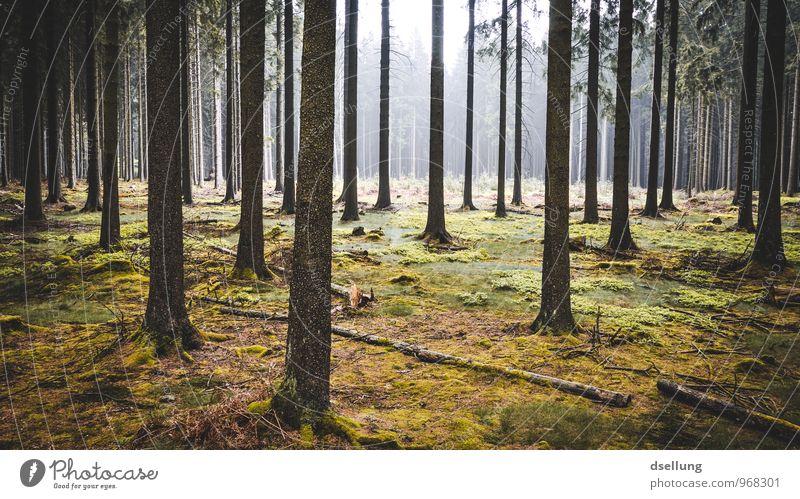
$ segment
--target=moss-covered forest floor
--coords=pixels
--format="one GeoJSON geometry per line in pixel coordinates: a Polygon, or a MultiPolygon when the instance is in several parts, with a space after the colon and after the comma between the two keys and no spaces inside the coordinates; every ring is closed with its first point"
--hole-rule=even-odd
{"type": "MultiPolygon", "coordinates": [[[[707,388],[719,398],[736,391],[736,402],[800,424],[800,349],[796,348],[800,305],[760,303],[766,289],[764,268],[730,266],[746,254],[754,236],[731,229],[736,215],[729,193],[709,192],[689,200],[677,195],[680,211],[658,221],[632,216],[632,232],[641,250],[615,258],[599,249],[608,237],[610,211],[601,211],[601,225],[581,225],[581,211],[572,212],[572,305],[584,331],[568,337],[533,334],[528,330],[539,306],[543,225],[541,184],[526,185],[525,207],[495,220],[489,195],[474,200],[483,211],[459,212],[457,185],[453,180],[448,197],[447,227],[465,249],[450,251],[427,248],[414,237],[425,227],[424,183],[395,185],[395,210],[377,212],[366,209],[359,222],[344,224],[334,215],[333,282],[374,292],[376,301],[357,309],[334,297],[333,324],[500,366],[517,367],[634,395],[628,408],[611,408],[541,386],[453,366],[427,364],[387,348],[333,337],[332,390],[334,410],[349,420],[355,440],[288,431],[256,402],[269,399],[282,378],[286,324],[229,315],[202,298],[233,302],[239,308],[285,313],[289,287],[280,277],[269,282],[231,279],[232,258],[212,246],[236,250],[239,205],[219,205],[220,195],[208,189],[195,193],[195,206],[185,207],[185,264],[189,313],[208,341],[188,358],[157,358],[129,337],[140,326],[147,298],[148,250],[145,185],[120,183],[123,248],[106,254],[97,249],[100,213],[80,214],[85,191],[66,189],[67,202],[79,209],[66,211],[63,204],[47,208],[47,223],[23,229],[18,221],[23,193],[17,188],[0,192],[0,379],[0,448],[323,448],[360,446],[427,448],[784,448],[787,443],[665,397],[655,389],[658,377],[707,388]],[[601,343],[592,348],[590,333],[599,325],[601,343]],[[365,235],[351,234],[360,225],[365,235]]],[[[267,194],[264,214],[268,260],[273,266],[289,267],[293,219],[276,213],[281,197],[267,194]]],[[[800,199],[784,198],[784,238],[789,262],[800,263],[800,199]]],[[[775,278],[778,297],[794,291],[799,273],[795,265],[775,278]]],[[[645,195],[634,189],[631,200],[635,212],[645,195]]],[[[610,199],[609,186],[601,186],[601,201],[610,199]]],[[[572,204],[581,207],[579,188],[575,188],[572,204]]],[[[373,187],[361,200],[375,201],[373,187]]]]}

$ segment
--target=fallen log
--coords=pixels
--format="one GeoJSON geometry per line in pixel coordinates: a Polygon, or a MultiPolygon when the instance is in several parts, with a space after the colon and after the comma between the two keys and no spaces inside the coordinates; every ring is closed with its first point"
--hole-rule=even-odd
{"type": "MultiPolygon", "coordinates": [[[[395,341],[388,338],[370,334],[363,334],[356,331],[337,326],[331,326],[332,334],[349,339],[377,346],[388,347],[427,363],[444,364],[527,381],[534,384],[576,395],[598,402],[617,407],[626,407],[631,401],[631,395],[604,389],[555,377],[515,368],[496,366],[428,349],[422,346],[401,341],[395,341]]],[[[238,309],[231,307],[220,307],[221,312],[240,316],[278,321],[287,321],[288,317],[284,315],[269,314],[259,311],[238,309]]]]}
{"type": "Polygon", "coordinates": [[[687,387],[666,379],[658,379],[657,384],[658,390],[664,394],[684,403],[700,408],[750,427],[764,432],[788,442],[797,444],[800,439],[800,426],[791,422],[765,414],[750,410],[737,404],[711,396],[707,394],[687,387]]]}

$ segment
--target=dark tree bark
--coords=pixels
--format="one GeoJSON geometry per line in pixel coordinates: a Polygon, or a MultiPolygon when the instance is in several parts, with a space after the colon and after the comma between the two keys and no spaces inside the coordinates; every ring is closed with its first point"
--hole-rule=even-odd
{"type": "Polygon", "coordinates": [[[281,4],[281,0],[277,0],[274,6],[276,13],[276,29],[275,33],[276,55],[276,89],[275,93],[276,97],[274,134],[275,138],[275,192],[282,192],[284,188],[283,183],[284,174],[283,169],[283,164],[282,147],[284,139],[282,135],[283,123],[283,60],[281,54],[283,22],[281,4]]]}
{"type": "Polygon", "coordinates": [[[539,313],[532,326],[533,330],[547,329],[556,333],[570,333],[575,326],[571,310],[570,286],[569,225],[569,148],[564,146],[569,143],[570,133],[571,65],[572,1],[568,0],[550,0],[547,76],[546,161],[544,246],[543,253],[541,307],[539,313]]]}
{"type": "Polygon", "coordinates": [[[736,202],[739,208],[738,213],[737,227],[753,233],[754,229],[752,213],[752,194],[755,169],[755,146],[756,138],[755,134],[756,106],[757,97],[756,92],[758,64],[758,48],[760,5],[760,0],[745,0],[745,17],[744,40],[742,54],[742,82],[740,104],[737,168],[737,183],[736,202]]]}
{"type": "Polygon", "coordinates": [[[522,0],[516,0],[516,33],[515,98],[515,140],[513,193],[511,204],[517,206],[522,205],[522,189],[521,185],[522,179],[522,73],[523,51],[522,22],[522,0]]]}
{"type": "Polygon", "coordinates": [[[658,208],[658,178],[660,158],[661,104],[662,70],[664,29],[664,0],[657,0],[655,17],[656,29],[653,69],[653,85],[651,109],[651,117],[648,172],[647,179],[647,189],[645,206],[641,213],[642,216],[654,218],[659,217],[658,208]]]}
{"type": "Polygon", "coordinates": [[[304,23],[302,96],[300,118],[300,151],[298,167],[297,211],[290,285],[289,314],[285,378],[278,393],[273,399],[273,406],[285,421],[297,428],[303,421],[316,420],[330,408],[330,368],[331,334],[330,298],[334,138],[335,104],[333,81],[335,77],[335,31],[336,2],[332,0],[305,0],[305,19],[304,23]]]}
{"type": "Polygon", "coordinates": [[[144,181],[147,177],[147,121],[146,98],[146,54],[145,35],[141,35],[139,41],[141,45],[138,69],[138,82],[137,86],[138,96],[138,117],[139,121],[138,126],[138,138],[139,142],[138,153],[139,165],[138,172],[139,180],[144,181]]]}
{"type": "Polygon", "coordinates": [[[380,111],[379,124],[380,128],[379,147],[379,179],[378,198],[374,208],[383,209],[391,206],[389,161],[390,143],[390,104],[389,100],[390,84],[390,31],[389,0],[382,0],[382,10],[381,25],[382,29],[380,71],[380,111]]]}
{"type": "Polygon", "coordinates": [[[190,349],[200,347],[202,340],[190,321],[186,310],[184,293],[183,224],[181,196],[180,145],[176,143],[179,139],[181,126],[180,101],[180,87],[175,83],[174,72],[180,65],[180,33],[170,23],[179,18],[179,4],[173,0],[150,0],[146,16],[148,60],[147,86],[149,135],[148,160],[149,167],[148,186],[148,229],[150,244],[150,274],[148,300],[143,330],[160,353],[174,349],[190,349]]]}
{"type": "Polygon", "coordinates": [[[103,195],[100,238],[100,246],[109,252],[121,242],[119,207],[118,184],[119,169],[117,163],[117,152],[124,150],[118,142],[118,94],[120,66],[119,33],[119,9],[117,1],[107,2],[108,8],[105,18],[104,74],[106,81],[102,87],[103,115],[103,150],[102,154],[103,182],[103,195]]]}
{"type": "Polygon", "coordinates": [[[444,72],[443,49],[444,23],[443,0],[432,0],[432,41],[431,64],[430,104],[429,179],[427,221],[425,229],[421,236],[425,241],[438,242],[444,244],[452,240],[451,235],[447,232],[445,223],[443,158],[444,154],[443,142],[444,122],[444,72]]]}
{"type": "Polygon", "coordinates": [[[781,218],[780,191],[781,183],[780,155],[781,142],[780,138],[782,117],[785,58],[785,31],[787,14],[785,0],[768,0],[767,9],[767,25],[771,28],[766,31],[762,101],[761,132],[759,150],[760,158],[758,225],[753,253],[753,259],[775,271],[780,271],[787,265],[781,231],[781,218]]]}
{"type": "Polygon", "coordinates": [[[75,147],[76,143],[75,110],[74,104],[76,91],[74,65],[74,53],[71,33],[68,31],[66,35],[67,43],[67,71],[68,77],[67,88],[68,93],[66,105],[65,136],[63,141],[65,149],[65,167],[67,179],[67,187],[71,189],[75,187],[75,181],[76,167],[75,163],[76,159],[75,147]]]}
{"type": "Polygon", "coordinates": [[[798,163],[800,163],[799,151],[800,143],[800,102],[797,101],[800,96],[800,59],[795,59],[794,91],[792,121],[792,128],[790,152],[788,181],[787,184],[787,193],[790,197],[796,195],[798,191],[798,163]]]}
{"type": "Polygon", "coordinates": [[[264,150],[263,122],[265,39],[265,0],[245,0],[240,3],[241,22],[240,37],[241,52],[240,57],[243,78],[241,84],[242,106],[242,188],[240,230],[235,266],[235,273],[242,277],[255,276],[262,279],[269,275],[264,263],[263,194],[263,170],[265,165],[264,150]]]}
{"type": "Polygon", "coordinates": [[[181,127],[180,134],[180,148],[182,188],[183,202],[188,205],[193,205],[192,186],[191,143],[190,129],[191,111],[190,97],[191,93],[190,70],[189,39],[188,35],[189,27],[189,11],[187,0],[179,0],[180,6],[180,104],[181,127]]]}
{"type": "Polygon", "coordinates": [[[96,34],[95,18],[96,0],[87,0],[86,21],[86,73],[85,77],[86,83],[86,119],[88,128],[87,133],[87,169],[86,173],[87,187],[87,200],[81,212],[92,212],[101,211],[100,192],[100,154],[99,150],[100,140],[100,118],[97,88],[98,74],[98,45],[99,41],[95,40],[96,34]]]}
{"type": "Polygon", "coordinates": [[[47,86],[48,160],[47,170],[48,192],[45,204],[53,204],[65,201],[62,193],[61,176],[58,150],[62,139],[59,115],[59,106],[60,90],[63,84],[60,77],[59,40],[57,40],[58,21],[57,3],[48,1],[46,8],[48,67],[46,86],[47,86]]]}
{"type": "Polygon", "coordinates": [[[584,214],[583,223],[598,224],[597,164],[598,158],[597,144],[598,140],[599,82],[600,66],[599,62],[600,42],[600,0],[591,0],[589,18],[588,74],[587,95],[586,154],[584,214]]]}
{"type": "Polygon", "coordinates": [[[473,149],[474,131],[474,87],[475,65],[475,0],[469,0],[469,23],[467,43],[468,43],[467,54],[468,59],[467,64],[467,93],[466,116],[466,133],[465,142],[466,146],[465,155],[464,180],[463,203],[461,209],[465,211],[477,210],[472,201],[473,167],[473,161],[474,153],[473,149]]]}
{"type": "Polygon", "coordinates": [[[678,11],[679,7],[678,0],[670,0],[670,17],[668,59],[667,119],[665,135],[665,159],[662,192],[662,198],[658,209],[672,211],[676,210],[673,200],[673,189],[675,166],[675,131],[681,124],[675,122],[675,102],[678,37],[678,11]]]}
{"type": "Polygon", "coordinates": [[[632,26],[633,0],[620,0],[616,98],[615,123],[612,223],[608,247],[615,251],[623,251],[636,248],[630,231],[629,218],[629,174],[630,152],[630,112],[632,41],[632,26]]]}
{"type": "Polygon", "coordinates": [[[22,47],[26,50],[27,58],[27,64],[23,69],[22,80],[23,92],[23,130],[25,166],[25,194],[23,216],[23,222],[37,222],[45,220],[42,204],[41,191],[41,140],[40,127],[41,119],[37,112],[41,85],[39,71],[39,56],[35,48],[37,37],[37,21],[42,11],[43,4],[41,0],[31,0],[21,5],[22,13],[22,47]]]}
{"type": "Polygon", "coordinates": [[[507,70],[508,48],[508,0],[502,0],[501,27],[500,66],[500,97],[499,120],[498,161],[498,173],[497,196],[495,217],[506,217],[505,196],[505,179],[507,116],[507,70]]]}
{"type": "Polygon", "coordinates": [[[357,191],[358,179],[358,43],[358,0],[345,0],[349,5],[345,36],[345,50],[347,54],[347,62],[345,66],[344,84],[347,104],[344,113],[344,146],[343,195],[344,209],[341,219],[343,221],[352,221],[359,220],[359,215],[357,191]]]}
{"type": "Polygon", "coordinates": [[[295,214],[295,182],[294,178],[295,162],[294,156],[295,152],[294,77],[294,53],[293,22],[294,16],[292,0],[284,0],[284,54],[285,76],[284,101],[285,111],[283,131],[284,141],[284,186],[281,212],[285,214],[295,214]]]}
{"type": "Polygon", "coordinates": [[[226,26],[225,30],[226,42],[226,117],[225,156],[226,190],[222,203],[233,202],[235,199],[235,190],[234,139],[235,134],[234,119],[235,107],[234,88],[233,33],[233,11],[232,0],[226,0],[226,7],[225,18],[226,26]]]}

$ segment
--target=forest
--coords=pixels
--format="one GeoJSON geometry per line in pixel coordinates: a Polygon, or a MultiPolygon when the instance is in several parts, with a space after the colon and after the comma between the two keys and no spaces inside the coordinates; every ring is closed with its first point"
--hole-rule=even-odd
{"type": "Polygon", "coordinates": [[[800,290],[800,171],[800,1],[773,0],[1,0],[0,22],[0,449],[786,449],[800,446],[800,290]]]}

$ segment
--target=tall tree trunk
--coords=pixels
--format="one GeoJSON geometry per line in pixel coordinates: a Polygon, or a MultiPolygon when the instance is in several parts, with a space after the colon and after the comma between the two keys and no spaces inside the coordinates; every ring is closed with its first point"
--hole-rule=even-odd
{"type": "Polygon", "coordinates": [[[49,205],[65,201],[62,194],[60,165],[58,152],[61,139],[59,113],[60,109],[59,100],[61,87],[59,49],[60,40],[57,40],[58,20],[57,3],[49,2],[46,8],[48,69],[46,82],[47,92],[47,133],[48,137],[47,146],[48,163],[47,167],[48,195],[44,202],[49,205]]]}
{"type": "Polygon", "coordinates": [[[515,140],[514,167],[512,205],[518,206],[522,205],[522,94],[522,64],[523,58],[522,15],[522,0],[516,0],[516,33],[515,98],[515,140]]]}
{"type": "Polygon", "coordinates": [[[752,194],[755,169],[755,136],[756,104],[757,98],[756,91],[758,64],[758,48],[760,5],[760,0],[745,0],[745,17],[744,40],[742,55],[742,83],[740,103],[737,168],[737,190],[735,198],[739,208],[738,213],[737,227],[753,233],[754,229],[752,213],[752,194]]]}
{"type": "Polygon", "coordinates": [[[775,271],[781,271],[787,264],[785,256],[781,230],[780,180],[780,149],[781,143],[779,136],[782,117],[783,82],[785,49],[786,5],[783,0],[768,0],[767,25],[771,28],[766,32],[765,41],[764,69],[762,103],[760,149],[759,204],[758,225],[753,253],[753,259],[775,271]]]}
{"type": "Polygon", "coordinates": [[[800,96],[800,58],[796,58],[795,63],[794,92],[792,120],[792,128],[790,152],[788,180],[787,185],[787,194],[792,197],[798,193],[798,163],[800,163],[800,143],[800,102],[797,101],[800,96]]]}
{"type": "Polygon", "coordinates": [[[498,169],[497,197],[495,217],[506,217],[505,198],[505,165],[506,161],[507,103],[507,70],[508,48],[508,0],[502,0],[501,27],[500,66],[500,97],[498,147],[498,169]]]}
{"type": "Polygon", "coordinates": [[[630,232],[629,215],[630,111],[632,40],[632,26],[633,0],[620,0],[616,98],[613,187],[613,199],[611,228],[608,247],[615,251],[623,251],[636,248],[630,232]]]}
{"type": "Polygon", "coordinates": [[[148,229],[150,244],[150,273],[148,299],[143,330],[160,354],[173,349],[190,349],[199,347],[202,343],[200,335],[190,322],[185,305],[184,287],[183,222],[181,199],[181,175],[179,155],[175,153],[174,141],[181,131],[180,87],[174,83],[174,71],[181,65],[179,32],[169,26],[180,15],[179,4],[173,0],[153,0],[146,14],[148,54],[157,54],[157,60],[149,66],[147,75],[148,121],[150,128],[148,154],[149,173],[148,178],[148,229]]]}
{"type": "Polygon", "coordinates": [[[139,35],[140,51],[140,55],[138,69],[138,124],[139,129],[138,133],[139,149],[138,153],[139,163],[139,180],[144,181],[147,177],[147,121],[146,98],[146,56],[145,33],[139,35]]]}
{"type": "Polygon", "coordinates": [[[600,0],[591,0],[589,18],[588,76],[587,95],[586,156],[584,218],[583,223],[597,224],[599,220],[597,205],[597,165],[598,153],[597,148],[598,132],[599,80],[600,20],[600,0]]]}
{"type": "Polygon", "coordinates": [[[651,117],[648,172],[647,177],[647,190],[645,206],[640,215],[654,218],[659,216],[658,209],[658,178],[660,158],[661,103],[662,70],[663,50],[664,8],[664,0],[657,0],[655,18],[655,43],[653,69],[653,85],[651,109],[651,117]]]}
{"type": "Polygon", "coordinates": [[[276,29],[275,33],[276,53],[276,89],[275,93],[276,97],[274,134],[275,138],[275,192],[282,192],[284,188],[283,183],[284,178],[282,148],[284,141],[283,132],[283,80],[283,60],[281,55],[283,34],[282,35],[283,24],[281,4],[282,0],[276,0],[275,4],[276,16],[276,29]]]}
{"type": "Polygon", "coordinates": [[[180,74],[180,114],[182,121],[180,133],[180,149],[183,204],[193,205],[192,186],[192,178],[190,122],[191,118],[190,99],[191,93],[189,43],[188,33],[189,29],[189,16],[187,0],[179,0],[180,6],[180,64],[179,68],[180,74]]]}
{"type": "Polygon", "coordinates": [[[39,55],[34,47],[27,45],[38,39],[36,28],[38,19],[42,11],[42,0],[30,0],[21,6],[23,19],[22,32],[22,42],[28,56],[27,64],[23,68],[22,80],[23,94],[23,128],[25,167],[24,171],[25,185],[25,191],[23,217],[23,222],[37,222],[45,220],[42,204],[41,191],[41,139],[40,128],[41,118],[37,112],[41,85],[39,71],[39,55]]]}
{"type": "Polygon", "coordinates": [[[240,59],[244,77],[241,84],[242,100],[242,188],[240,230],[235,267],[235,273],[240,277],[255,276],[262,279],[269,275],[264,263],[263,194],[263,170],[265,165],[263,119],[264,84],[265,36],[265,0],[249,0],[241,3],[240,20],[240,44],[241,48],[240,59]]]}
{"type": "Polygon", "coordinates": [[[673,186],[675,178],[676,158],[674,150],[676,143],[679,148],[679,141],[674,138],[679,131],[680,123],[675,118],[675,98],[677,73],[678,41],[678,32],[679,22],[678,18],[679,4],[678,0],[670,0],[670,15],[668,61],[667,118],[667,124],[665,134],[665,159],[661,201],[658,209],[670,211],[676,211],[673,199],[673,186]]]}
{"type": "Polygon", "coordinates": [[[427,221],[425,229],[421,237],[426,241],[437,242],[445,244],[451,241],[452,236],[446,231],[444,201],[444,164],[443,160],[444,104],[444,63],[443,59],[444,15],[443,0],[432,0],[432,36],[430,98],[429,180],[427,221]]]}
{"type": "Polygon", "coordinates": [[[571,310],[570,288],[569,223],[569,198],[570,170],[568,150],[564,145],[569,141],[571,120],[569,114],[571,95],[571,48],[572,0],[550,0],[547,70],[546,164],[544,245],[543,250],[541,308],[532,326],[534,330],[546,329],[556,333],[569,333],[576,327],[571,310]]]}
{"type": "Polygon", "coordinates": [[[295,149],[295,126],[294,103],[294,52],[293,21],[294,17],[293,6],[293,0],[284,0],[284,54],[285,76],[284,99],[285,111],[283,131],[284,135],[284,181],[283,200],[281,212],[285,214],[295,214],[295,182],[294,177],[295,161],[294,157],[295,149]]]}
{"type": "Polygon", "coordinates": [[[473,159],[475,155],[473,150],[474,132],[474,93],[475,59],[475,0],[469,0],[469,25],[467,39],[467,86],[465,156],[463,203],[461,209],[466,211],[477,210],[473,203],[472,197],[473,173],[473,159]]]}
{"type": "Polygon", "coordinates": [[[382,8],[381,25],[382,29],[380,71],[380,111],[379,164],[379,180],[378,197],[375,207],[381,209],[391,206],[389,160],[390,140],[390,104],[389,100],[390,84],[390,31],[389,0],[382,0],[382,8]]]}
{"type": "Polygon", "coordinates": [[[75,146],[76,142],[75,137],[75,114],[74,110],[75,90],[74,55],[71,32],[66,34],[67,48],[67,72],[68,76],[67,89],[68,94],[66,103],[65,132],[63,141],[65,149],[65,171],[67,179],[67,187],[71,189],[75,187],[75,146]]]}
{"type": "Polygon", "coordinates": [[[202,79],[200,50],[200,40],[199,13],[195,12],[193,17],[194,25],[194,52],[195,61],[194,65],[195,75],[194,80],[196,84],[194,91],[196,104],[196,118],[195,122],[196,128],[196,140],[197,184],[201,189],[204,185],[205,168],[204,151],[203,118],[202,79]]]}
{"type": "Polygon", "coordinates": [[[235,102],[234,95],[233,20],[233,11],[232,0],[226,0],[226,7],[225,18],[226,26],[225,30],[226,44],[226,97],[225,101],[226,107],[225,166],[226,192],[222,202],[223,203],[231,202],[235,200],[235,193],[234,174],[235,170],[234,159],[234,147],[235,139],[234,114],[235,102]]]}
{"type": "Polygon", "coordinates": [[[318,421],[330,407],[330,362],[331,340],[330,291],[331,265],[333,173],[335,108],[334,85],[336,63],[334,47],[336,42],[335,21],[335,0],[305,0],[305,19],[304,23],[302,96],[300,118],[300,152],[298,166],[297,211],[290,284],[289,311],[285,378],[278,393],[273,399],[273,406],[284,420],[296,428],[309,419],[318,421]]]}
{"type": "Polygon", "coordinates": [[[86,47],[87,53],[86,78],[86,119],[88,128],[87,133],[87,169],[86,173],[87,183],[87,199],[82,211],[87,212],[101,211],[100,194],[100,118],[97,88],[99,55],[98,50],[99,40],[95,40],[96,36],[95,13],[97,0],[87,0],[86,21],[86,47]]]}
{"type": "Polygon", "coordinates": [[[346,96],[346,107],[344,111],[344,129],[345,134],[344,152],[343,191],[342,200],[345,204],[341,221],[348,221],[359,220],[357,191],[358,179],[358,41],[358,0],[344,0],[349,3],[346,15],[345,44],[346,58],[344,81],[344,92],[346,96]]]}
{"type": "Polygon", "coordinates": [[[105,17],[104,73],[106,80],[102,88],[103,111],[104,115],[103,121],[105,129],[103,135],[103,198],[100,237],[100,246],[109,252],[121,242],[119,209],[117,152],[124,150],[118,142],[118,94],[120,66],[121,62],[119,43],[119,7],[117,2],[108,2],[108,10],[105,17]]]}

